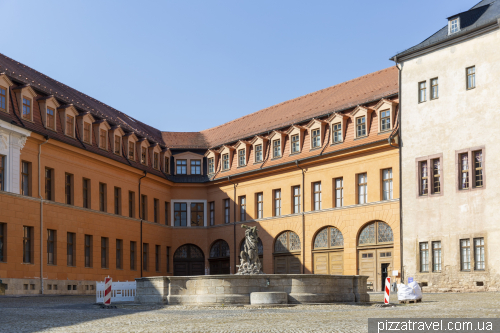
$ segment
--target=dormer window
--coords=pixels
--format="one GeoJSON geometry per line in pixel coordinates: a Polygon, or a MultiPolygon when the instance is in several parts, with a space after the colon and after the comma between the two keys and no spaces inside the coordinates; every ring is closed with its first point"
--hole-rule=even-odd
{"type": "Polygon", "coordinates": [[[165,165],[164,170],[164,171],[166,174],[170,174],[170,159],[169,157],[165,157],[164,160],[165,165]]]}
{"type": "Polygon", "coordinates": [[[131,160],[135,160],[135,156],[134,143],[133,141],[129,141],[128,152],[128,158],[131,160]]]}
{"type": "Polygon", "coordinates": [[[456,17],[456,18],[449,20],[449,32],[450,36],[452,34],[460,31],[460,24],[459,17],[456,17]]]}
{"type": "Polygon", "coordinates": [[[84,122],[83,137],[83,141],[90,144],[91,142],[91,124],[87,122],[84,122]]]}
{"type": "Polygon", "coordinates": [[[260,144],[255,146],[255,162],[262,162],[263,160],[262,144],[260,144]]]}
{"type": "Polygon", "coordinates": [[[242,149],[238,151],[238,166],[245,166],[246,164],[246,162],[245,149],[242,149]]]}
{"type": "Polygon", "coordinates": [[[292,154],[301,152],[300,151],[300,139],[299,134],[298,134],[291,136],[291,150],[292,154]]]}
{"type": "Polygon", "coordinates": [[[224,154],[222,157],[222,162],[223,170],[228,170],[229,168],[229,154],[224,154]]]}
{"type": "Polygon", "coordinates": [[[390,118],[390,110],[385,110],[380,112],[381,117],[380,121],[381,131],[386,131],[391,129],[390,118]]]}
{"type": "Polygon", "coordinates": [[[70,115],[67,115],[66,118],[66,135],[72,137],[76,136],[75,135],[74,130],[74,117],[70,115]]]}
{"type": "Polygon", "coordinates": [[[366,135],[366,117],[364,116],[356,119],[356,125],[357,137],[367,136],[366,135]]]}
{"type": "Polygon", "coordinates": [[[145,147],[141,147],[141,163],[145,165],[146,165],[147,157],[147,149],[145,147]]]}
{"type": "Polygon", "coordinates": [[[30,99],[23,97],[22,102],[23,100],[22,118],[26,120],[32,121],[31,103],[31,99],[30,99]]]}
{"type": "Polygon", "coordinates": [[[46,124],[47,128],[54,130],[56,129],[55,126],[55,110],[51,108],[47,107],[46,114],[46,124]]]}
{"type": "Polygon", "coordinates": [[[316,129],[312,131],[312,148],[318,148],[321,146],[321,142],[320,129],[316,129]]]}
{"type": "Polygon", "coordinates": [[[153,154],[153,166],[155,169],[159,169],[159,153],[155,152],[153,154]]]}
{"type": "Polygon", "coordinates": [[[281,157],[281,140],[279,139],[273,141],[273,158],[276,158],[281,157]]]}
{"type": "Polygon", "coordinates": [[[100,129],[100,133],[99,148],[106,150],[107,148],[107,131],[103,129],[100,129]]]}
{"type": "Polygon", "coordinates": [[[342,127],[341,123],[337,123],[332,126],[333,140],[334,143],[338,143],[342,142],[342,127]]]}
{"type": "Polygon", "coordinates": [[[181,175],[186,175],[187,173],[187,160],[176,160],[176,174],[181,175]]]}
{"type": "Polygon", "coordinates": [[[208,159],[208,172],[209,174],[213,174],[215,171],[215,161],[214,157],[208,159]]]}
{"type": "Polygon", "coordinates": [[[119,135],[115,135],[114,146],[114,153],[119,155],[121,150],[121,137],[119,135]]]}
{"type": "Polygon", "coordinates": [[[201,160],[191,160],[190,163],[190,167],[191,175],[201,175],[201,160]]]}
{"type": "Polygon", "coordinates": [[[0,110],[6,112],[7,110],[7,92],[6,88],[0,86],[0,110]]]}

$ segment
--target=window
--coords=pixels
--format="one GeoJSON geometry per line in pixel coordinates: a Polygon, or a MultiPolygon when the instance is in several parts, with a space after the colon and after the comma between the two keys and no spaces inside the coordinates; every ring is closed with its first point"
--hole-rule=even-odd
{"type": "Polygon", "coordinates": [[[419,103],[425,102],[426,100],[426,83],[425,81],[418,83],[419,87],[419,103]]]}
{"type": "Polygon", "coordinates": [[[215,171],[215,166],[214,159],[213,157],[208,159],[208,172],[209,174],[213,174],[215,171]]]}
{"type": "Polygon", "coordinates": [[[71,174],[66,173],[65,176],[65,192],[66,204],[71,205],[73,204],[73,175],[71,174]]]}
{"type": "Polygon", "coordinates": [[[166,251],[166,267],[167,273],[170,273],[170,248],[171,247],[167,246],[166,251]]]}
{"type": "Polygon", "coordinates": [[[174,203],[174,226],[187,226],[187,203],[174,203]]]}
{"type": "Polygon", "coordinates": [[[50,265],[55,265],[56,263],[56,230],[47,229],[47,264],[50,265]]]}
{"type": "Polygon", "coordinates": [[[431,161],[433,169],[433,186],[432,190],[433,194],[437,194],[441,193],[441,170],[440,172],[441,166],[440,159],[432,159],[431,161]]]}
{"type": "Polygon", "coordinates": [[[191,226],[204,226],[204,204],[202,203],[191,203],[191,226]]]}
{"type": "Polygon", "coordinates": [[[187,160],[176,160],[176,174],[181,175],[186,175],[187,173],[187,160]]]}
{"type": "Polygon", "coordinates": [[[33,227],[24,226],[23,229],[23,263],[33,263],[33,232],[33,227]]]}
{"type": "Polygon", "coordinates": [[[143,246],[143,270],[146,271],[148,270],[148,253],[149,245],[148,243],[144,243],[143,246]]]}
{"type": "Polygon", "coordinates": [[[475,255],[474,268],[476,270],[485,270],[485,261],[484,242],[484,238],[475,238],[474,241],[474,257],[475,255]]]}
{"type": "Polygon", "coordinates": [[[47,168],[45,170],[45,199],[48,200],[54,200],[53,195],[52,187],[53,175],[53,169],[47,168]]]}
{"type": "Polygon", "coordinates": [[[0,110],[5,111],[7,110],[7,91],[5,88],[1,87],[0,88],[0,110]]]}
{"type": "Polygon", "coordinates": [[[46,112],[46,127],[50,129],[55,130],[55,110],[51,108],[47,107],[46,112]]]}
{"type": "Polygon", "coordinates": [[[169,202],[165,202],[165,225],[169,225],[169,218],[170,208],[170,204],[169,202]]]}
{"type": "Polygon", "coordinates": [[[91,124],[86,122],[84,122],[83,135],[83,141],[89,143],[90,143],[91,139],[91,124]]]}
{"type": "Polygon", "coordinates": [[[154,222],[157,223],[159,222],[159,199],[154,198],[154,222]]]}
{"type": "Polygon", "coordinates": [[[224,154],[222,157],[222,164],[223,170],[228,170],[229,168],[229,154],[224,154]]]}
{"type": "Polygon", "coordinates": [[[31,121],[32,120],[31,111],[31,100],[26,98],[23,98],[23,104],[22,117],[23,119],[31,121]]]}
{"type": "Polygon", "coordinates": [[[382,170],[383,180],[383,200],[388,200],[393,199],[393,185],[392,168],[388,168],[390,169],[386,169],[382,170]]]}
{"type": "Polygon", "coordinates": [[[263,160],[263,158],[262,145],[256,145],[255,148],[255,162],[262,162],[263,160]]]}
{"type": "Polygon", "coordinates": [[[238,151],[238,165],[241,167],[246,165],[246,162],[245,149],[242,149],[238,151]]]}
{"type": "Polygon", "coordinates": [[[461,270],[464,271],[470,271],[470,240],[468,239],[464,239],[460,240],[460,248],[461,270]]]}
{"type": "Polygon", "coordinates": [[[67,266],[76,266],[76,257],[75,253],[76,243],[75,245],[76,238],[76,234],[74,233],[68,232],[67,235],[67,266]]]}
{"type": "Polygon", "coordinates": [[[158,169],[159,169],[159,153],[155,152],[153,154],[153,168],[158,169]]]}
{"type": "Polygon", "coordinates": [[[5,171],[4,166],[5,156],[1,155],[0,155],[0,191],[4,191],[5,189],[5,171]]]}
{"type": "Polygon", "coordinates": [[[201,160],[192,160],[190,161],[191,173],[193,175],[201,175],[201,160]]]}
{"type": "Polygon", "coordinates": [[[164,157],[164,171],[166,174],[170,174],[170,158],[168,157],[164,157]]]}
{"type": "Polygon", "coordinates": [[[210,224],[211,226],[215,224],[215,204],[214,202],[210,202],[209,204],[210,216],[210,224]]]}
{"type": "Polygon", "coordinates": [[[129,217],[134,218],[135,216],[135,192],[131,191],[129,191],[128,201],[129,217]]]}
{"type": "Polygon", "coordinates": [[[279,189],[273,191],[274,193],[274,216],[280,216],[281,214],[281,190],[279,189]]]}
{"type": "Polygon", "coordinates": [[[368,174],[364,173],[362,174],[358,174],[358,204],[363,204],[367,203],[367,175],[368,174]]]}
{"type": "Polygon", "coordinates": [[[381,111],[380,114],[381,120],[380,118],[381,131],[386,131],[391,129],[390,114],[390,110],[383,110],[385,111],[381,111]]]}
{"type": "Polygon", "coordinates": [[[428,272],[429,270],[429,263],[428,250],[429,252],[428,246],[428,242],[422,242],[419,244],[420,252],[420,272],[428,272]]]}
{"type": "Polygon", "coordinates": [[[293,199],[293,213],[300,213],[301,199],[300,186],[294,186],[292,187],[293,199]]]}
{"type": "Polygon", "coordinates": [[[108,243],[109,245],[108,239],[107,237],[101,237],[101,268],[108,268],[108,243]]]}
{"type": "Polygon", "coordinates": [[[0,223],[0,262],[5,262],[6,256],[6,224],[4,223],[0,223]]]}
{"type": "Polygon", "coordinates": [[[106,197],[106,184],[102,183],[99,183],[99,207],[100,211],[105,212],[106,212],[107,208],[106,197]]]}
{"type": "Polygon", "coordinates": [[[433,259],[433,272],[441,272],[442,266],[441,246],[441,242],[439,241],[434,241],[436,242],[432,242],[432,246],[433,256],[432,261],[433,259]]]}
{"type": "Polygon", "coordinates": [[[23,161],[22,160],[21,171],[21,194],[26,196],[30,196],[31,192],[30,179],[31,163],[23,161]]]}
{"type": "Polygon", "coordinates": [[[316,129],[312,131],[312,148],[319,148],[321,145],[320,129],[316,129]]]}
{"type": "Polygon", "coordinates": [[[82,190],[83,194],[83,208],[90,208],[90,180],[88,179],[83,178],[82,190]]]}
{"type": "Polygon", "coordinates": [[[292,154],[301,152],[300,151],[300,142],[299,140],[300,138],[298,134],[291,136],[291,142],[292,154]]]}
{"type": "Polygon", "coordinates": [[[145,165],[147,164],[147,151],[145,147],[141,147],[141,163],[145,165]]]}
{"type": "Polygon", "coordinates": [[[279,139],[273,141],[273,158],[276,158],[281,157],[281,140],[279,139]]]}
{"type": "Polygon", "coordinates": [[[74,131],[74,117],[70,115],[66,115],[66,135],[72,137],[74,137],[75,136],[74,131]]]}
{"type": "Polygon", "coordinates": [[[107,130],[102,129],[100,129],[100,133],[99,148],[107,150],[107,143],[106,136],[107,138],[106,131],[107,130]]]}
{"type": "Polygon", "coordinates": [[[438,78],[435,78],[430,80],[431,84],[431,97],[430,95],[431,100],[436,99],[438,99],[439,95],[438,86],[438,78]]]}
{"type": "Polygon", "coordinates": [[[116,269],[122,269],[122,259],[123,242],[121,239],[117,239],[116,242],[116,269]]]}
{"type": "Polygon", "coordinates": [[[475,66],[471,66],[473,67],[468,67],[466,70],[466,86],[468,90],[476,87],[475,82],[475,66]]]}
{"type": "Polygon", "coordinates": [[[230,223],[230,200],[228,199],[224,199],[224,223],[230,223]]]}
{"type": "Polygon", "coordinates": [[[121,137],[117,135],[115,135],[114,146],[114,153],[119,155],[120,154],[121,146],[121,137]]]}
{"type": "Polygon", "coordinates": [[[474,160],[474,164],[475,180],[474,180],[476,188],[481,187],[483,187],[483,155],[482,150],[478,151],[474,151],[473,154],[474,160]]]}
{"type": "Polygon", "coordinates": [[[460,189],[469,189],[469,170],[468,153],[463,153],[459,155],[460,157],[459,162],[460,160],[460,189]]]}
{"type": "Polygon", "coordinates": [[[256,196],[256,203],[257,201],[256,210],[257,210],[256,215],[258,219],[263,218],[263,193],[257,193],[256,196]]]}
{"type": "Polygon", "coordinates": [[[136,268],[136,243],[135,241],[131,241],[130,244],[130,270],[135,270],[136,268]]]}
{"type": "Polygon", "coordinates": [[[161,250],[160,249],[160,245],[155,245],[155,271],[158,272],[160,271],[160,254],[161,250]]]}
{"type": "Polygon", "coordinates": [[[147,218],[147,196],[145,195],[141,195],[141,212],[140,210],[141,219],[146,220],[147,218]]]}
{"type": "Polygon", "coordinates": [[[424,161],[420,162],[420,195],[428,195],[428,172],[427,161],[424,161]]]}
{"type": "Polygon", "coordinates": [[[115,187],[114,188],[114,212],[116,215],[120,215],[121,213],[121,188],[115,187]]]}
{"type": "Polygon", "coordinates": [[[313,210],[321,210],[322,208],[322,201],[321,186],[321,182],[316,182],[314,183],[313,184],[313,201],[314,207],[313,205],[313,210]]]}
{"type": "Polygon", "coordinates": [[[134,142],[130,141],[129,140],[128,149],[128,158],[131,160],[135,160],[135,153],[134,146],[134,142]]]}
{"type": "Polygon", "coordinates": [[[342,142],[342,127],[341,123],[337,123],[332,126],[333,140],[334,143],[337,143],[342,142]]]}
{"type": "Polygon", "coordinates": [[[239,198],[240,212],[240,221],[246,221],[246,196],[242,196],[239,198]]]}
{"type": "Polygon", "coordinates": [[[361,137],[366,136],[366,117],[364,116],[362,117],[356,118],[356,131],[357,137],[361,137]]]}
{"type": "Polygon", "coordinates": [[[334,180],[335,184],[335,207],[342,207],[343,205],[343,178],[337,178],[334,180]]]}
{"type": "Polygon", "coordinates": [[[459,23],[459,19],[458,17],[449,21],[449,34],[452,34],[458,32],[460,30],[459,23]]]}
{"type": "Polygon", "coordinates": [[[85,267],[92,267],[92,251],[93,237],[90,235],[85,235],[85,244],[84,249],[85,263],[85,267]]]}
{"type": "Polygon", "coordinates": [[[459,190],[467,190],[480,189],[485,187],[484,158],[484,147],[480,147],[478,148],[465,149],[456,152],[457,165],[458,165],[459,190]]]}

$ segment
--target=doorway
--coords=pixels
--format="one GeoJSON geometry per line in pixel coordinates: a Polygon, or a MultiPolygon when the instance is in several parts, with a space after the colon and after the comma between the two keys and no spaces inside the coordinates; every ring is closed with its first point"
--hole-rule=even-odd
{"type": "Polygon", "coordinates": [[[388,269],[390,264],[388,263],[382,263],[381,266],[381,291],[384,291],[385,283],[386,279],[389,275],[388,269]]]}
{"type": "Polygon", "coordinates": [[[205,274],[204,270],[205,262],[204,255],[202,251],[198,246],[187,244],[183,245],[176,250],[174,254],[173,264],[174,268],[174,276],[184,276],[203,275],[205,274]]]}

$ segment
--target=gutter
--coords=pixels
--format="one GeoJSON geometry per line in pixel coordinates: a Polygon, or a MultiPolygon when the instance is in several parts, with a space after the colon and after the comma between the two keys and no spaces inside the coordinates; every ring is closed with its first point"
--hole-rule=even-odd
{"type": "Polygon", "coordinates": [[[141,209],[141,198],[142,200],[141,193],[141,180],[147,176],[147,171],[144,171],[144,175],[143,176],[139,178],[138,188],[139,204],[139,208],[140,228],[140,248],[139,250],[140,260],[141,270],[140,268],[141,274],[141,279],[143,276],[143,221],[141,209]]]}
{"type": "Polygon", "coordinates": [[[400,221],[400,255],[401,283],[404,283],[403,249],[403,197],[402,192],[403,188],[402,183],[402,149],[403,145],[402,136],[402,126],[401,122],[402,104],[402,90],[401,86],[402,76],[402,64],[400,69],[399,65],[398,67],[397,57],[394,57],[394,60],[399,71],[399,109],[398,114],[399,136],[399,140],[398,144],[399,148],[399,199],[400,221]]]}
{"type": "Polygon", "coordinates": [[[234,266],[234,273],[232,274],[236,274],[236,263],[237,263],[236,259],[237,255],[236,240],[236,206],[237,204],[236,199],[237,201],[236,194],[236,188],[238,184],[235,183],[230,180],[230,176],[227,177],[229,183],[230,181],[233,185],[234,191],[233,198],[233,214],[234,218],[233,225],[233,238],[234,254],[233,258],[234,266]]]}
{"type": "Polygon", "coordinates": [[[302,274],[305,274],[305,217],[304,212],[305,206],[304,208],[305,202],[305,170],[301,167],[299,165],[299,161],[295,161],[296,166],[302,171],[302,188],[301,192],[302,206],[301,212],[302,218],[302,243],[303,243],[301,247],[302,249],[302,274]]]}
{"type": "Polygon", "coordinates": [[[41,194],[41,146],[45,144],[49,141],[49,137],[45,135],[45,142],[39,144],[38,161],[38,193],[40,200],[40,294],[44,295],[43,276],[43,247],[43,206],[44,200],[41,194]]]}

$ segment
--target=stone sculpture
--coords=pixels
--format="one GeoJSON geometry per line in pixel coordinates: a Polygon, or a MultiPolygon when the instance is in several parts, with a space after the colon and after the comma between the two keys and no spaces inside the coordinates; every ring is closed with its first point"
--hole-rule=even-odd
{"type": "Polygon", "coordinates": [[[263,274],[262,269],[261,271],[262,265],[260,262],[258,251],[258,238],[257,227],[250,227],[242,224],[242,228],[245,228],[245,241],[243,249],[240,254],[240,265],[238,265],[239,269],[237,275],[244,275],[263,274]]]}

